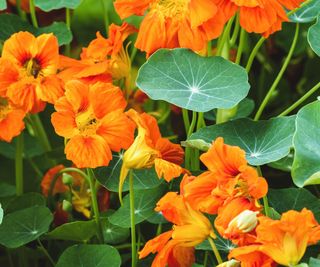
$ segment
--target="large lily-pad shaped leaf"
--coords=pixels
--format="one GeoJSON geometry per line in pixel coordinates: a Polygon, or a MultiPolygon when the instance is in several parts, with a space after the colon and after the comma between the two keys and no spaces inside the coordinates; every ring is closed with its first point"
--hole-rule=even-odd
{"type": "Polygon", "coordinates": [[[35,5],[41,9],[42,10],[47,12],[53,10],[64,8],[68,8],[73,9],[77,8],[80,4],[82,0],[35,0],[35,5]]]}
{"type": "Polygon", "coordinates": [[[296,12],[289,17],[290,21],[298,23],[308,23],[312,21],[319,15],[320,11],[320,1],[318,0],[312,0],[310,3],[301,8],[296,12]]]}
{"type": "Polygon", "coordinates": [[[43,234],[47,232],[52,221],[53,217],[49,209],[45,207],[41,206],[36,206],[29,208],[12,213],[5,216],[1,225],[0,226],[0,244],[1,244],[9,248],[17,248],[39,238],[43,234]]]}
{"type": "Polygon", "coordinates": [[[295,155],[293,164],[292,169],[292,175],[294,183],[299,187],[312,184],[320,184],[320,138],[319,140],[320,132],[320,101],[316,101],[312,103],[305,106],[298,112],[296,120],[296,130],[293,141],[295,151],[295,155]]]}
{"type": "Polygon", "coordinates": [[[218,137],[223,137],[226,144],[238,146],[246,151],[246,158],[251,165],[261,165],[276,161],[288,155],[292,146],[292,140],[295,128],[295,119],[294,115],[289,117],[274,118],[269,120],[256,122],[245,118],[203,128],[190,136],[186,143],[191,142],[191,144],[201,143],[201,147],[207,147],[218,137]],[[205,146],[200,140],[204,141],[208,145],[205,146]]]}
{"type": "Polygon", "coordinates": [[[81,266],[86,267],[119,267],[121,264],[121,260],[120,256],[118,252],[114,247],[107,245],[75,245],[66,249],[60,257],[55,267],[77,267],[81,266]]]}
{"type": "Polygon", "coordinates": [[[308,41],[311,47],[315,53],[319,56],[320,56],[320,16],[318,16],[316,24],[309,28],[308,35],[308,41]]]}
{"type": "Polygon", "coordinates": [[[6,0],[0,0],[0,10],[5,10],[7,8],[7,4],[6,0]]]}
{"type": "Polygon", "coordinates": [[[245,69],[221,57],[202,57],[187,49],[178,48],[170,50],[166,49],[161,49],[154,53],[144,65],[140,68],[137,80],[137,86],[148,95],[151,99],[158,100],[164,100],[179,107],[199,112],[206,112],[215,108],[223,108],[227,109],[234,106],[247,96],[250,86],[248,82],[248,76],[245,69]]]}

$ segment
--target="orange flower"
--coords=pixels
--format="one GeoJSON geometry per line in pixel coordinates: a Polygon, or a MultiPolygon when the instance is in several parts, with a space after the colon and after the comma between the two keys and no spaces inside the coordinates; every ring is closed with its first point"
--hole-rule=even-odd
{"type": "Polygon", "coordinates": [[[219,11],[223,13],[225,17],[225,21],[229,20],[238,10],[240,15],[240,25],[248,32],[253,32],[261,34],[267,38],[271,34],[277,31],[281,30],[282,22],[288,21],[285,9],[291,10],[297,8],[304,0],[236,0],[214,0],[215,4],[219,7],[219,11]]]}
{"type": "Polygon", "coordinates": [[[208,41],[219,36],[223,28],[224,23],[222,13],[218,11],[214,0],[149,0],[145,1],[137,0],[117,0],[114,4],[119,15],[123,19],[132,15],[144,15],[145,11],[150,10],[142,21],[136,43],[136,47],[143,51],[147,52],[148,56],[160,48],[169,48],[182,47],[189,48],[196,51],[199,51],[205,48],[208,41]]]}
{"type": "Polygon", "coordinates": [[[180,145],[171,143],[169,140],[161,137],[161,134],[155,118],[145,113],[139,115],[135,110],[131,109],[126,113],[136,124],[138,128],[138,134],[130,148],[124,153],[123,160],[123,164],[121,170],[119,186],[119,193],[121,198],[122,187],[126,177],[130,169],[137,169],[150,168],[154,166],[159,178],[163,178],[167,181],[179,176],[184,171],[182,167],[180,167],[183,161],[184,152],[180,145]]]}
{"type": "Polygon", "coordinates": [[[212,214],[216,214],[219,208],[235,197],[244,197],[254,202],[267,194],[268,186],[264,178],[258,176],[257,170],[249,166],[248,166],[245,157],[245,152],[238,147],[226,145],[224,142],[223,138],[219,137],[213,143],[209,151],[201,155],[200,159],[208,169],[208,170],[197,177],[189,183],[185,184],[183,189],[184,195],[193,208],[212,214]]]}
{"type": "Polygon", "coordinates": [[[307,246],[316,244],[320,239],[320,227],[313,214],[311,211],[304,208],[301,212],[291,210],[283,214],[282,215],[280,220],[273,220],[267,217],[260,217],[258,227],[256,228],[257,236],[257,241],[262,244],[259,249],[261,251],[278,263],[285,266],[294,266],[299,263],[305,253],[307,246]]]}
{"type": "Polygon", "coordinates": [[[155,258],[152,264],[152,267],[163,267],[167,266],[172,267],[190,267],[194,262],[194,247],[210,237],[215,237],[215,235],[208,219],[201,213],[192,209],[182,196],[170,191],[158,202],[155,210],[162,213],[166,219],[174,224],[173,230],[166,232],[147,242],[145,246],[139,254],[140,259],[145,257],[151,253],[158,253],[155,258]]]}
{"type": "Polygon", "coordinates": [[[11,104],[9,100],[0,96],[0,140],[3,140],[7,142],[11,142],[12,138],[19,135],[21,133],[25,126],[23,120],[25,116],[25,112],[21,109],[17,108],[11,104]]]}
{"type": "Polygon", "coordinates": [[[59,49],[56,37],[52,34],[43,34],[37,37],[28,32],[20,32],[12,35],[5,43],[3,47],[0,71],[1,82],[0,83],[0,95],[5,95],[16,105],[21,107],[27,112],[38,112],[45,108],[45,102],[54,103],[63,93],[62,82],[56,75],[59,62],[59,49]]]}
{"type": "MultiPolygon", "coordinates": [[[[47,197],[48,196],[51,185],[54,178],[58,173],[60,171],[65,168],[65,166],[61,164],[60,164],[48,170],[44,176],[41,182],[41,186],[42,194],[47,197]]],[[[57,179],[53,188],[52,195],[58,194],[59,193],[63,193],[67,191],[68,191],[68,187],[62,182],[62,175],[60,175],[57,179]]]]}
{"type": "Polygon", "coordinates": [[[95,168],[99,166],[106,166],[112,158],[111,150],[119,152],[121,149],[125,149],[129,147],[133,141],[134,125],[123,112],[126,106],[126,102],[120,89],[109,83],[103,83],[99,82],[92,85],[87,85],[79,81],[71,81],[66,84],[66,89],[65,96],[59,99],[55,105],[56,112],[52,114],[52,123],[57,134],[64,137],[69,140],[65,148],[67,159],[72,160],[77,167],[82,168],[86,167],[95,168]]]}

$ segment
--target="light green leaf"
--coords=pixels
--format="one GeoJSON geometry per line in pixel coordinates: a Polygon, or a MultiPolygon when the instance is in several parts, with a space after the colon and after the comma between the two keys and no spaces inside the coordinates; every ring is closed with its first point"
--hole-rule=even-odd
{"type": "Polygon", "coordinates": [[[7,214],[35,206],[44,206],[46,205],[46,201],[44,197],[41,194],[33,192],[30,192],[16,197],[10,201],[7,205],[5,209],[6,213],[7,214]]]}
{"type": "Polygon", "coordinates": [[[309,28],[308,33],[308,41],[311,47],[315,53],[319,56],[320,56],[320,15],[317,19],[317,21],[314,25],[309,28]]]}
{"type": "MultiPolygon", "coordinates": [[[[162,197],[164,191],[164,187],[156,187],[158,188],[143,190],[134,190],[135,215],[135,225],[151,217],[154,213],[154,209],[158,200],[162,197]]],[[[130,204],[129,193],[123,198],[123,205],[113,214],[109,217],[109,221],[113,224],[125,228],[129,228],[131,224],[130,219],[130,204]]]]}
{"type": "Polygon", "coordinates": [[[4,10],[7,9],[7,4],[6,0],[0,0],[0,10],[4,10]]]}
{"type": "Polygon", "coordinates": [[[280,214],[289,210],[294,210],[301,211],[304,207],[312,211],[319,222],[320,216],[320,199],[319,199],[307,190],[303,188],[287,188],[285,189],[269,189],[268,196],[270,206],[274,208],[280,214]]]}
{"type": "Polygon", "coordinates": [[[291,172],[292,168],[293,161],[294,157],[292,150],[287,156],[279,160],[268,164],[268,166],[272,167],[272,168],[280,170],[286,172],[291,172]]]}
{"type": "Polygon", "coordinates": [[[319,15],[320,11],[320,1],[316,0],[314,0],[302,8],[299,9],[299,10],[289,17],[289,18],[292,22],[301,23],[307,23],[312,21],[319,15]]]}
{"type": "Polygon", "coordinates": [[[173,50],[161,49],[154,53],[144,65],[140,68],[137,80],[137,86],[148,95],[151,99],[158,100],[164,100],[170,103],[186,109],[201,112],[206,112],[215,108],[230,108],[234,106],[244,99],[248,93],[250,86],[248,82],[248,76],[246,71],[241,67],[220,57],[202,57],[187,49],[182,49],[178,48],[173,50]]]}
{"type": "Polygon", "coordinates": [[[305,106],[298,112],[296,120],[296,131],[294,135],[293,142],[295,150],[295,155],[293,164],[292,169],[292,175],[294,183],[299,187],[312,184],[320,184],[320,138],[319,140],[320,132],[320,101],[316,101],[305,106]]]}
{"type": "Polygon", "coordinates": [[[120,267],[121,263],[121,259],[119,253],[114,247],[106,245],[74,245],[74,246],[67,248],[60,257],[55,267],[77,267],[81,266],[88,267],[120,267]]]}
{"type": "MultiPolygon", "coordinates": [[[[109,190],[114,192],[118,192],[120,172],[122,164],[123,151],[119,153],[114,153],[112,160],[107,167],[96,168],[95,173],[96,177],[101,184],[109,190]]],[[[153,167],[152,169],[133,170],[134,182],[134,189],[149,189],[157,187],[164,181],[158,177],[153,167]]],[[[123,188],[123,192],[128,191],[129,189],[129,179],[126,179],[123,188]]]]}
{"type": "Polygon", "coordinates": [[[309,263],[309,267],[319,267],[320,265],[320,259],[312,258],[310,258],[309,263]]]}
{"type": "Polygon", "coordinates": [[[80,4],[82,0],[35,0],[35,6],[39,7],[42,10],[47,12],[53,10],[64,8],[68,8],[73,9],[77,8],[80,4]]]}
{"type": "Polygon", "coordinates": [[[95,221],[74,221],[76,222],[66,223],[56,228],[52,231],[47,234],[46,235],[47,238],[52,239],[67,240],[79,242],[88,242],[96,233],[96,226],[95,221]]]}
{"type": "Polygon", "coordinates": [[[246,151],[246,158],[251,165],[261,165],[279,160],[289,154],[290,148],[292,145],[292,141],[295,125],[294,126],[295,116],[275,118],[265,121],[260,121],[256,122],[249,119],[240,119],[224,123],[203,128],[191,135],[191,137],[186,141],[202,139],[209,144],[218,137],[223,137],[226,144],[238,146],[246,151]]]}
{"type": "Polygon", "coordinates": [[[17,248],[30,242],[36,239],[48,231],[50,225],[53,219],[53,217],[49,209],[45,207],[41,206],[35,206],[30,208],[29,208],[12,213],[4,217],[3,222],[0,226],[0,243],[5,246],[9,248],[17,248]]]}
{"type": "Polygon", "coordinates": [[[2,224],[4,214],[3,210],[1,206],[1,202],[0,205],[0,224],[2,224]]]}

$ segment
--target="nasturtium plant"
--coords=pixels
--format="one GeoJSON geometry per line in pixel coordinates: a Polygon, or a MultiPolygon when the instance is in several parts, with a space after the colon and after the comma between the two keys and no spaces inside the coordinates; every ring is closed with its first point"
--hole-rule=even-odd
{"type": "Polygon", "coordinates": [[[308,35],[308,41],[311,47],[315,53],[319,56],[320,56],[320,19],[320,15],[319,15],[315,24],[309,28],[308,35]]]}
{"type": "Polygon", "coordinates": [[[0,224],[1,224],[3,220],[4,212],[1,206],[1,203],[0,206],[0,224]]]}
{"type": "Polygon", "coordinates": [[[35,0],[35,5],[41,9],[42,10],[47,12],[53,10],[57,9],[66,8],[74,9],[78,7],[80,5],[81,1],[82,0],[35,0]]]}
{"type": "Polygon", "coordinates": [[[6,0],[0,0],[0,10],[5,10],[7,8],[7,4],[6,0]]]}
{"type": "Polygon", "coordinates": [[[319,15],[320,11],[320,5],[319,1],[315,0],[311,0],[303,7],[298,10],[293,14],[289,17],[292,22],[299,23],[308,23],[312,21],[319,15]]]}

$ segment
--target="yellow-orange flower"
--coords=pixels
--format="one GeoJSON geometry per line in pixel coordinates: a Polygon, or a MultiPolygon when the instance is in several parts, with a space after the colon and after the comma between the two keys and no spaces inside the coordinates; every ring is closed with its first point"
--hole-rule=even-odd
{"type": "Polygon", "coordinates": [[[208,170],[189,182],[184,184],[183,193],[193,208],[212,214],[216,214],[219,208],[234,198],[239,197],[244,197],[254,202],[267,194],[268,186],[264,178],[260,177],[257,172],[253,167],[249,166],[245,158],[245,152],[238,147],[224,144],[223,138],[219,137],[213,143],[209,151],[201,155],[200,159],[208,169],[208,170]]]}
{"type": "Polygon", "coordinates": [[[114,4],[119,15],[123,19],[132,15],[143,15],[148,9],[148,12],[141,23],[136,43],[136,47],[145,52],[149,55],[160,48],[169,48],[182,47],[189,48],[196,51],[199,51],[205,48],[208,41],[219,36],[223,28],[224,21],[222,13],[218,11],[214,0],[125,0],[117,0],[114,4]]]}
{"type": "Polygon", "coordinates": [[[261,34],[265,37],[267,37],[276,31],[281,30],[282,22],[289,21],[285,12],[285,8],[291,10],[298,7],[304,0],[213,0],[218,7],[220,12],[224,14],[225,18],[225,21],[229,20],[235,13],[239,11],[240,19],[240,25],[248,32],[253,32],[261,34]]]}
{"type": "Polygon", "coordinates": [[[0,94],[0,140],[3,140],[7,142],[11,142],[12,138],[19,135],[24,128],[25,126],[23,120],[25,116],[25,112],[21,109],[16,107],[6,98],[2,98],[0,94]]]}
{"type": "Polygon", "coordinates": [[[109,83],[103,83],[99,82],[92,85],[88,85],[78,81],[71,81],[66,84],[66,90],[65,95],[56,102],[55,106],[56,112],[52,114],[52,123],[57,134],[64,137],[69,140],[65,148],[66,158],[74,162],[77,167],[82,168],[86,167],[95,168],[99,166],[106,166],[112,158],[111,150],[119,152],[121,149],[125,149],[129,147],[133,141],[134,137],[133,135],[135,126],[133,122],[125,115],[124,110],[126,106],[126,102],[120,89],[109,83]]]}
{"type": "Polygon", "coordinates": [[[151,253],[157,253],[157,254],[151,266],[154,267],[163,267],[167,266],[172,267],[190,267],[194,262],[194,247],[209,237],[216,237],[209,221],[201,212],[193,210],[183,197],[173,192],[168,192],[157,204],[156,211],[161,212],[166,219],[174,224],[173,230],[166,232],[147,242],[145,246],[139,254],[140,259],[145,257],[151,253]]]}
{"type": "Polygon", "coordinates": [[[37,37],[28,32],[20,32],[13,35],[4,43],[0,65],[0,76],[1,80],[0,85],[0,94],[7,97],[16,105],[22,108],[27,112],[40,112],[45,106],[45,102],[54,103],[63,93],[62,81],[56,75],[59,63],[59,48],[57,38],[52,34],[43,34],[37,37]]]}
{"type": "Polygon", "coordinates": [[[171,143],[168,139],[162,138],[155,118],[145,113],[140,114],[131,108],[127,113],[127,114],[136,124],[138,128],[138,134],[133,143],[123,155],[123,162],[121,170],[119,186],[119,192],[121,196],[122,187],[126,177],[130,169],[137,169],[150,168],[154,166],[159,178],[163,178],[167,181],[179,176],[184,170],[180,165],[183,161],[184,152],[180,145],[171,143]]]}

